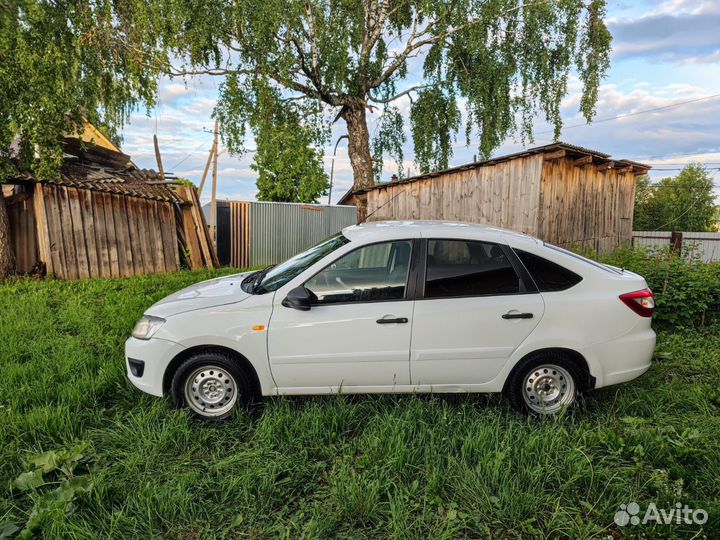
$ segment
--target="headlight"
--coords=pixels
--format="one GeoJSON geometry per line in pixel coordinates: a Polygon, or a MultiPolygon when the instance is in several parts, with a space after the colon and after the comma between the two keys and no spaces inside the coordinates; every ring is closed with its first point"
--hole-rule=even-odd
{"type": "Polygon", "coordinates": [[[137,322],[132,332],[132,336],[138,339],[147,340],[151,338],[160,328],[165,323],[165,319],[149,315],[144,315],[137,322]]]}

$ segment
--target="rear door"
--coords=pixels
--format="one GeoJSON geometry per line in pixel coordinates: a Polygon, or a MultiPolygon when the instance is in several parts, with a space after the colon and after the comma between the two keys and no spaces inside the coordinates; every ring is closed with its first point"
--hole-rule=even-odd
{"type": "Polygon", "coordinates": [[[508,247],[499,244],[461,239],[427,239],[421,245],[421,256],[426,262],[420,268],[418,294],[414,310],[411,349],[411,380],[413,385],[461,385],[486,383],[495,378],[515,350],[536,327],[544,312],[543,299],[529,280],[520,278],[526,274],[508,247]]]}

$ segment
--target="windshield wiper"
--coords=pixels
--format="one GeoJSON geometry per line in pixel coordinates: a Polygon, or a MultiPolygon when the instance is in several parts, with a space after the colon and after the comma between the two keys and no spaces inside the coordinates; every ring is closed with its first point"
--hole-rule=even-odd
{"type": "Polygon", "coordinates": [[[251,278],[248,284],[247,292],[251,294],[262,294],[262,289],[259,287],[262,281],[269,271],[275,265],[271,265],[259,271],[258,271],[247,278],[251,278]]]}

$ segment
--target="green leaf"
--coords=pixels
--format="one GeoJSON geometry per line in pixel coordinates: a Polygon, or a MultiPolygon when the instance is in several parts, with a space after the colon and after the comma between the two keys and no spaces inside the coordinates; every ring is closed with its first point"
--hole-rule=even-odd
{"type": "Polygon", "coordinates": [[[86,476],[79,476],[67,481],[65,481],[57,488],[53,492],[53,496],[57,501],[64,502],[69,502],[75,499],[77,494],[87,492],[91,490],[93,485],[90,478],[86,476]]]}
{"type": "Polygon", "coordinates": [[[45,483],[43,476],[43,471],[37,468],[36,470],[25,472],[18,476],[13,483],[13,485],[22,491],[25,491],[37,488],[45,483]]]}
{"type": "Polygon", "coordinates": [[[56,451],[48,451],[31,458],[31,464],[36,468],[41,468],[44,473],[48,473],[53,471],[57,469],[60,464],[60,460],[58,455],[56,451]]]}

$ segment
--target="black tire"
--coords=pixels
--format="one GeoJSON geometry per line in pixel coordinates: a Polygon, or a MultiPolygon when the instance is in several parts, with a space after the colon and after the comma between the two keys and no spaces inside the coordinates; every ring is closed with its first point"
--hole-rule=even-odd
{"type": "Polygon", "coordinates": [[[253,377],[231,357],[221,351],[207,351],[195,354],[184,361],[177,369],[172,379],[171,388],[171,396],[176,407],[188,409],[195,418],[210,422],[218,422],[228,419],[240,408],[246,409],[256,400],[257,394],[253,377]],[[196,402],[190,403],[187,396],[194,396],[196,402]],[[194,384],[187,381],[191,377],[200,383],[194,384]],[[199,389],[204,384],[204,390],[199,389]],[[213,398],[218,395],[217,401],[213,398]]]}
{"type": "Polygon", "coordinates": [[[572,410],[577,406],[579,393],[583,388],[583,379],[582,372],[574,361],[567,355],[557,351],[542,351],[528,355],[510,373],[503,392],[513,408],[523,414],[535,416],[554,416],[568,410],[572,410]],[[538,403],[530,406],[529,403],[538,403]]]}

